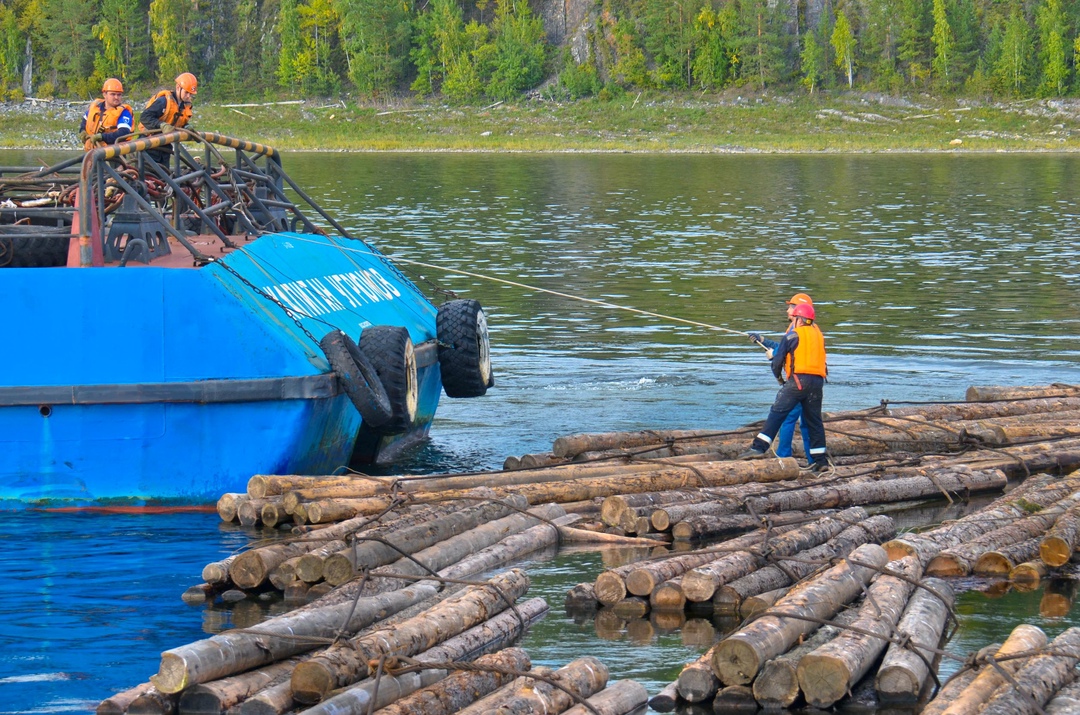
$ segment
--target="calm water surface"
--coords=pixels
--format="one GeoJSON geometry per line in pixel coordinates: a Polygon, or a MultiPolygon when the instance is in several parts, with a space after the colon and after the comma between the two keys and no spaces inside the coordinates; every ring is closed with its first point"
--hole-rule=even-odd
{"type": "MultiPolygon", "coordinates": [[[[348,227],[395,255],[452,269],[405,268],[422,287],[437,285],[480,300],[489,311],[498,386],[482,400],[443,400],[430,442],[398,468],[407,472],[497,468],[507,455],[543,451],[562,433],[651,427],[730,428],[764,416],[775,387],[759,352],[741,338],[454,273],[454,267],[519,283],[739,330],[779,331],[783,326],[783,301],[796,290],[812,293],[831,349],[826,410],[861,408],[889,400],[959,399],[969,384],[1080,382],[1076,305],[1080,302],[1079,156],[730,157],[387,155],[308,155],[286,157],[286,169],[348,227]]],[[[146,680],[157,668],[160,651],[260,617],[254,603],[229,611],[185,606],[178,594],[199,580],[201,566],[246,543],[256,534],[221,525],[213,515],[117,516],[26,513],[7,516],[0,524],[0,713],[89,711],[100,698],[146,680]]],[[[726,624],[703,620],[618,622],[562,613],[562,596],[573,583],[594,578],[615,555],[582,549],[532,561],[533,594],[546,596],[554,609],[524,643],[536,662],[557,665],[589,652],[609,663],[613,678],[637,677],[655,693],[726,624]]],[[[950,648],[960,653],[999,638],[1022,619],[1056,632],[1078,623],[1068,583],[1047,591],[992,597],[972,591],[960,600],[964,621],[950,648]]],[[[1,164],[50,162],[54,156],[0,151],[1,164]]]]}

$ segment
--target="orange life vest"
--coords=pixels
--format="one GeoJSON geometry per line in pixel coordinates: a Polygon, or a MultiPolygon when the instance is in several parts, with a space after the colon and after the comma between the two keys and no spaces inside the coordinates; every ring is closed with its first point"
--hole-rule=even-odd
{"type": "Polygon", "coordinates": [[[815,323],[801,326],[794,329],[799,339],[798,345],[788,359],[787,373],[789,378],[794,374],[806,374],[817,375],[827,377],[826,356],[823,334],[815,323]]]}
{"type": "MultiPolygon", "coordinates": [[[[85,117],[85,132],[89,135],[116,131],[119,125],[119,121],[125,111],[131,116],[133,116],[131,105],[122,104],[115,108],[107,108],[102,98],[91,103],[85,117]]],[[[84,143],[84,149],[89,150],[95,148],[91,142],[84,143]]]]}
{"type": "MultiPolygon", "coordinates": [[[[170,124],[177,128],[183,128],[192,117],[192,107],[190,103],[179,104],[176,98],[171,90],[162,90],[152,97],[146,105],[144,111],[160,98],[165,96],[166,104],[160,122],[170,124]]],[[[144,132],[148,131],[140,120],[139,131],[144,132]]]]}

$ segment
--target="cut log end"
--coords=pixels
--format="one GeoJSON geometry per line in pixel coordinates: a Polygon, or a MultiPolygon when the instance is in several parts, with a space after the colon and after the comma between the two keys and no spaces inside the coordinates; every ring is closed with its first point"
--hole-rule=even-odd
{"type": "Polygon", "coordinates": [[[817,708],[827,708],[844,697],[848,690],[850,674],[846,666],[838,659],[825,655],[808,654],[800,660],[797,670],[800,686],[807,703],[817,708]]]}
{"type": "Polygon", "coordinates": [[[625,584],[627,590],[632,594],[639,596],[649,596],[658,585],[656,580],[652,573],[644,569],[633,570],[627,577],[625,584]]]}
{"type": "Polygon", "coordinates": [[[170,694],[179,693],[190,684],[186,661],[182,657],[165,651],[161,657],[158,673],[149,679],[157,690],[170,694]]]}
{"type": "Polygon", "coordinates": [[[922,684],[916,680],[909,669],[891,666],[887,666],[880,669],[877,675],[875,685],[878,696],[883,702],[898,704],[915,702],[922,684]]]}
{"type": "Polygon", "coordinates": [[[615,574],[610,572],[605,572],[598,577],[594,585],[594,589],[597,600],[602,603],[610,606],[617,603],[627,596],[627,590],[625,582],[622,578],[615,574]]]}
{"type": "Polygon", "coordinates": [[[298,664],[293,671],[291,678],[291,684],[293,696],[296,701],[306,704],[319,703],[336,685],[331,673],[323,664],[310,661],[298,664]]]}
{"type": "Polygon", "coordinates": [[[765,664],[759,676],[754,681],[752,690],[756,701],[765,708],[786,708],[791,706],[799,696],[800,691],[795,664],[786,660],[772,660],[765,664]]]}
{"type": "Polygon", "coordinates": [[[990,551],[980,555],[975,564],[974,571],[975,575],[988,576],[996,576],[1007,575],[1014,566],[1007,557],[999,552],[990,551]]]}
{"type": "Polygon", "coordinates": [[[916,554],[915,549],[910,545],[902,541],[896,540],[884,543],[883,547],[886,551],[889,560],[892,561],[916,554]]]}
{"type": "Polygon", "coordinates": [[[736,638],[730,637],[718,645],[713,651],[712,664],[713,671],[720,680],[726,685],[745,685],[751,683],[761,667],[761,659],[753,646],[736,638]]]}
{"type": "Polygon", "coordinates": [[[928,565],[925,571],[924,575],[928,576],[945,577],[956,577],[968,575],[966,571],[961,564],[958,559],[949,554],[938,554],[928,565]]]}
{"type": "Polygon", "coordinates": [[[1048,565],[1052,567],[1059,567],[1065,565],[1069,560],[1072,554],[1072,550],[1069,544],[1064,540],[1055,536],[1049,536],[1044,538],[1040,545],[1040,558],[1048,565]]]}

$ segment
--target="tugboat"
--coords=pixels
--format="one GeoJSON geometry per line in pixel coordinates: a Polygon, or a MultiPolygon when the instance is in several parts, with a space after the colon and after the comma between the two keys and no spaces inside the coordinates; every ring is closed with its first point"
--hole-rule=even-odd
{"type": "Polygon", "coordinates": [[[493,385],[486,314],[476,300],[451,299],[437,307],[384,254],[353,236],[323,210],[283,171],[280,153],[271,147],[212,133],[180,130],[100,148],[46,169],[0,167],[0,291],[7,315],[8,344],[0,379],[0,509],[87,507],[149,507],[209,504],[224,492],[243,491],[248,478],[257,473],[326,474],[348,464],[389,462],[427,435],[443,390],[450,397],[480,397],[493,385]]]}

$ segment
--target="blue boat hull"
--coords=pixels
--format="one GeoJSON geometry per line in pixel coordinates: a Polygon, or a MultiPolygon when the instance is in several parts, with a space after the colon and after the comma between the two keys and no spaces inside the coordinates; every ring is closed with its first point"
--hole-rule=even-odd
{"type": "Polygon", "coordinates": [[[0,508],[49,507],[124,504],[206,504],[228,491],[244,491],[248,478],[257,473],[327,474],[348,463],[366,425],[334,376],[317,340],[336,328],[355,338],[371,324],[407,327],[417,351],[419,402],[416,418],[406,432],[375,438],[368,459],[377,459],[427,435],[442,389],[435,352],[436,309],[387,259],[359,242],[306,234],[284,233],[265,236],[203,268],[5,269],[0,292],[9,311],[11,336],[0,388],[0,508]]]}

